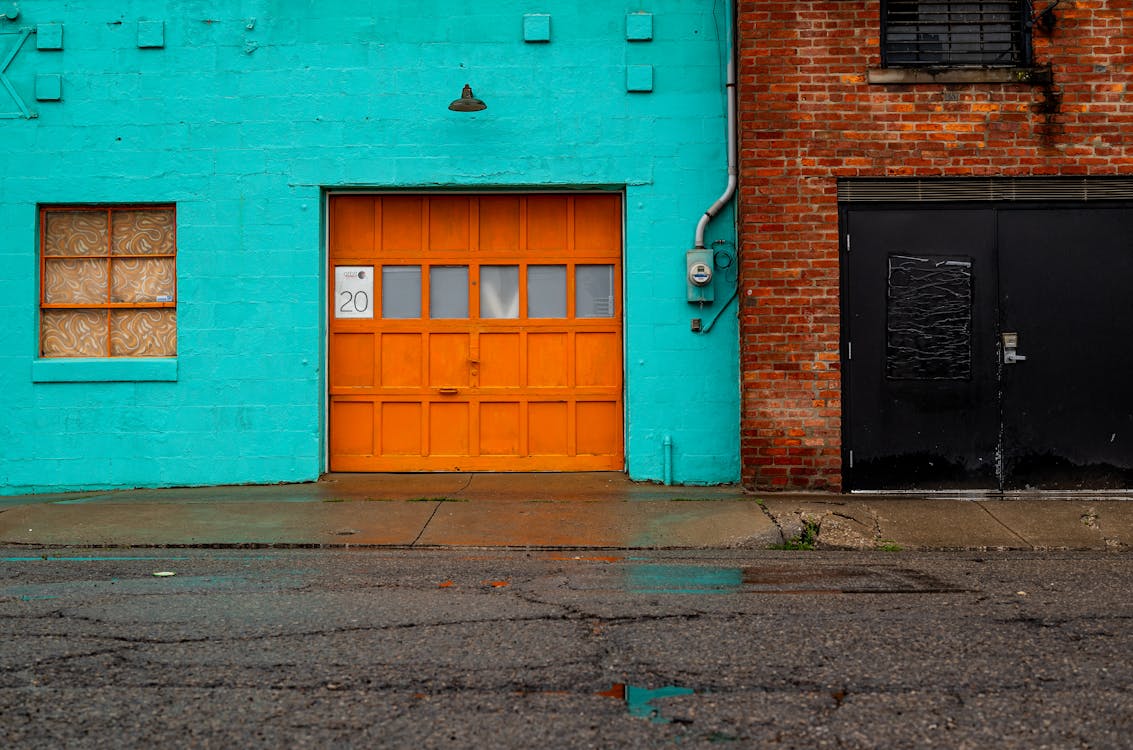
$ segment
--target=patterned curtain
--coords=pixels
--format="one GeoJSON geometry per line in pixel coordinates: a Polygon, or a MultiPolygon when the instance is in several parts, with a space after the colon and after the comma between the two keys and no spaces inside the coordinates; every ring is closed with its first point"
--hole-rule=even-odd
{"type": "Polygon", "coordinates": [[[165,357],[176,356],[175,268],[175,214],[172,208],[148,209],[115,209],[47,210],[44,215],[41,339],[42,357],[165,357]]]}

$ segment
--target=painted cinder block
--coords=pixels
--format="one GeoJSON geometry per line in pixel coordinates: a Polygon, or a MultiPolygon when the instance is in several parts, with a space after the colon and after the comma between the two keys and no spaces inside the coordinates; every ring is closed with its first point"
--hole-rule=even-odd
{"type": "Polygon", "coordinates": [[[649,41],[653,39],[653,14],[644,12],[626,14],[626,39],[629,41],[649,41]]]}
{"type": "Polygon", "coordinates": [[[551,39],[551,16],[548,14],[526,14],[523,18],[523,33],[525,42],[549,42],[551,39]]]}
{"type": "Polygon", "coordinates": [[[35,98],[39,101],[59,101],[62,97],[62,76],[58,74],[37,74],[35,77],[35,98]]]}
{"type": "Polygon", "coordinates": [[[629,65],[626,69],[626,89],[628,92],[643,93],[652,92],[654,83],[653,78],[654,71],[652,65],[629,65]]]}
{"type": "Polygon", "coordinates": [[[63,49],[63,24],[38,24],[36,27],[36,41],[37,49],[42,50],[59,50],[63,49]]]}
{"type": "Polygon", "coordinates": [[[163,48],[165,45],[165,36],[164,21],[144,20],[139,20],[137,26],[137,46],[140,48],[163,48]]]}

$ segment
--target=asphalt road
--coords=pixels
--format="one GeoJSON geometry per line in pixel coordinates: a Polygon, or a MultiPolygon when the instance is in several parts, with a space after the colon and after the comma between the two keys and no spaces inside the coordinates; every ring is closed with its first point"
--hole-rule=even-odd
{"type": "Polygon", "coordinates": [[[740,552],[616,554],[488,551],[166,550],[46,550],[0,548],[0,747],[618,747],[697,746],[768,747],[1128,748],[1133,742],[1133,554],[740,552]]]}

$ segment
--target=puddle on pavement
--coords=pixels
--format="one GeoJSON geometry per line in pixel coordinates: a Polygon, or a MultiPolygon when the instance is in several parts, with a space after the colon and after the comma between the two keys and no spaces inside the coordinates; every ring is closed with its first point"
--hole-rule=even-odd
{"type": "Polygon", "coordinates": [[[749,593],[800,594],[911,593],[955,593],[968,591],[921,571],[899,568],[874,568],[866,566],[772,565],[761,567],[733,567],[655,564],[635,564],[626,569],[626,587],[631,593],[642,594],[712,595],[749,593]]]}
{"type": "Polygon", "coordinates": [[[658,706],[654,705],[654,701],[665,698],[689,695],[696,693],[693,689],[670,685],[655,689],[651,689],[620,683],[615,683],[610,690],[598,692],[598,696],[609,697],[624,701],[631,716],[650,719],[653,723],[671,723],[673,719],[662,715],[658,706]]]}
{"type": "Polygon", "coordinates": [[[743,568],[719,568],[683,565],[659,565],[647,564],[630,566],[627,570],[628,587],[632,593],[647,594],[715,594],[738,593],[743,587],[743,568]]]}

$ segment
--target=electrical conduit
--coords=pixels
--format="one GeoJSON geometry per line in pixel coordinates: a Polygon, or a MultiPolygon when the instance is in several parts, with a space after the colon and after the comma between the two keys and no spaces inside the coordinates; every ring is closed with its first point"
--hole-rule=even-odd
{"type": "Polygon", "coordinates": [[[694,245],[695,249],[705,249],[705,234],[708,224],[725,207],[735,194],[738,182],[737,157],[736,78],[735,69],[735,52],[733,40],[734,30],[733,2],[726,5],[726,42],[728,46],[726,73],[727,123],[727,152],[728,180],[724,192],[701,216],[697,225],[694,245]]]}

